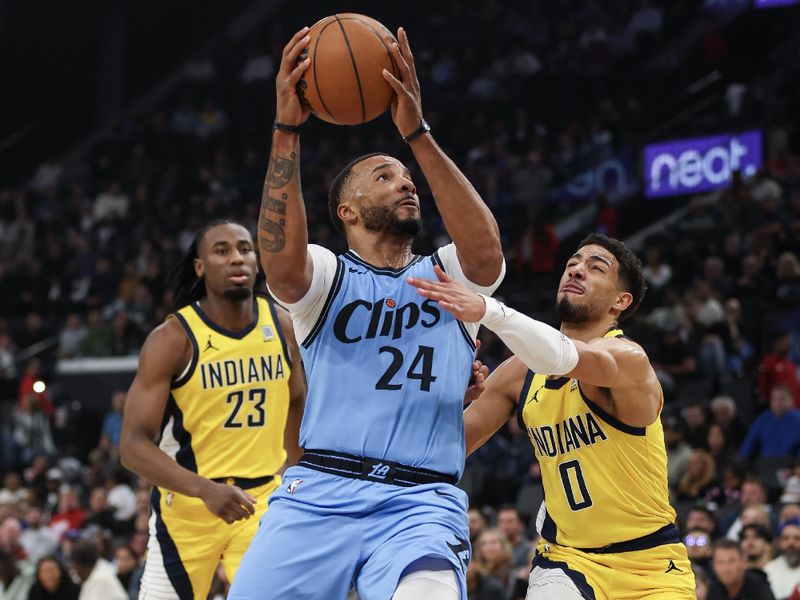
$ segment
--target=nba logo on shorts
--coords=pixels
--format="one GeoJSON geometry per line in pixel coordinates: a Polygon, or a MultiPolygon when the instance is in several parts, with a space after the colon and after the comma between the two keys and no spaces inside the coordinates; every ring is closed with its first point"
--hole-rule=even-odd
{"type": "Polygon", "coordinates": [[[261,329],[263,341],[270,341],[274,339],[274,332],[271,326],[263,325],[261,329]]]}
{"type": "Polygon", "coordinates": [[[287,487],[287,491],[289,494],[293,494],[297,488],[303,481],[302,479],[296,479],[287,487]]]}

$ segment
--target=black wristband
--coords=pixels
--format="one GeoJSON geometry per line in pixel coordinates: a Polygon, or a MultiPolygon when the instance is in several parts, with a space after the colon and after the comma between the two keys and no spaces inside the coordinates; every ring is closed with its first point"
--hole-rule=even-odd
{"type": "Polygon", "coordinates": [[[407,136],[403,137],[403,141],[408,144],[426,133],[430,132],[430,127],[423,117],[419,126],[416,130],[407,136]]]}
{"type": "Polygon", "coordinates": [[[300,125],[293,125],[282,123],[275,121],[273,124],[272,129],[273,131],[278,130],[286,132],[299,134],[300,130],[300,125]]]}

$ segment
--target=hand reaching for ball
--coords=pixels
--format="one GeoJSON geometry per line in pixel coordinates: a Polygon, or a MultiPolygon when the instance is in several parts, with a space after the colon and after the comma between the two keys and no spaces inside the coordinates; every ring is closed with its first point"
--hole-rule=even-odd
{"type": "Polygon", "coordinates": [[[310,114],[310,109],[301,102],[296,87],[298,82],[310,65],[310,60],[306,58],[299,60],[309,43],[308,27],[305,27],[296,33],[284,48],[278,73],[276,77],[276,92],[277,98],[276,121],[282,123],[290,125],[300,125],[308,119],[310,114]]]}
{"type": "Polygon", "coordinates": [[[395,93],[391,107],[392,118],[401,136],[406,137],[418,129],[423,116],[419,83],[415,68],[413,56],[410,48],[407,33],[401,26],[398,30],[398,36],[399,43],[393,43],[391,49],[394,60],[399,68],[400,80],[384,68],[383,76],[391,86],[395,93]]]}

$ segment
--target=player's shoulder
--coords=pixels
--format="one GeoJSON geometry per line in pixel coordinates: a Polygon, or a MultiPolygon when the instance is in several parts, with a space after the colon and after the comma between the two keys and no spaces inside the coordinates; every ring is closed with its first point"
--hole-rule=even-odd
{"type": "Polygon", "coordinates": [[[156,365],[169,371],[184,362],[187,354],[192,352],[192,343],[189,334],[174,313],[166,318],[164,322],[153,329],[146,338],[141,350],[140,365],[156,365]]]}

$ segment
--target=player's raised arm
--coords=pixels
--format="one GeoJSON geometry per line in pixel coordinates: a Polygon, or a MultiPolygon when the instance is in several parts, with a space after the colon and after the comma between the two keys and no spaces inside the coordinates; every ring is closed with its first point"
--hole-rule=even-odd
{"type": "Polygon", "coordinates": [[[155,443],[164,414],[167,399],[174,376],[185,366],[190,356],[187,339],[176,320],[170,319],[149,334],[141,351],[138,370],[129,390],[125,404],[123,426],[120,443],[121,461],[124,466],[154,484],[181,494],[201,498],[212,513],[229,523],[248,517],[253,513],[253,498],[236,487],[213,482],[181,466],[162,451],[155,443]]]}
{"type": "Polygon", "coordinates": [[[309,42],[306,27],[296,33],[284,49],[280,66],[276,79],[277,108],[268,168],[263,190],[259,220],[258,239],[261,263],[267,276],[271,290],[282,302],[293,303],[303,297],[311,284],[312,264],[307,252],[308,235],[306,217],[300,183],[300,159],[299,126],[308,119],[310,112],[301,102],[296,90],[296,85],[309,65],[307,58],[298,63],[299,58],[309,42]]]}
{"type": "Polygon", "coordinates": [[[421,103],[420,88],[407,35],[401,27],[398,31],[399,46],[393,46],[394,59],[399,66],[400,80],[384,69],[383,75],[396,92],[392,105],[392,117],[400,133],[410,145],[415,157],[427,180],[448,233],[455,243],[464,273],[471,281],[479,285],[488,286],[496,282],[502,271],[503,257],[498,226],[492,214],[470,182],[427,132],[427,125],[424,121],[421,103]]]}

